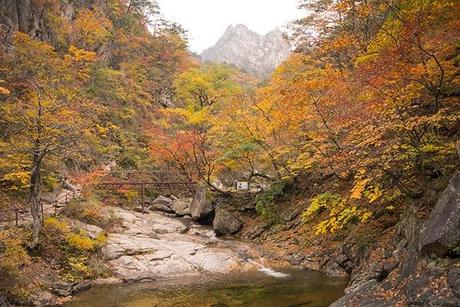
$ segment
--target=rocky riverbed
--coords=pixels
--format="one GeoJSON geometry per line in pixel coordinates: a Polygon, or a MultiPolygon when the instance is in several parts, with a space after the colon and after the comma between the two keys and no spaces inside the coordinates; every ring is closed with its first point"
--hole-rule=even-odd
{"type": "Polygon", "coordinates": [[[108,242],[103,252],[114,272],[117,277],[125,281],[158,280],[156,279],[199,274],[204,272],[211,273],[228,273],[234,271],[245,271],[254,269],[254,265],[245,259],[250,258],[259,258],[259,253],[253,245],[236,241],[229,241],[218,239],[212,229],[197,224],[187,218],[180,218],[169,216],[165,213],[153,212],[144,214],[114,207],[114,213],[121,219],[121,227],[115,232],[108,235],[108,242]]]}

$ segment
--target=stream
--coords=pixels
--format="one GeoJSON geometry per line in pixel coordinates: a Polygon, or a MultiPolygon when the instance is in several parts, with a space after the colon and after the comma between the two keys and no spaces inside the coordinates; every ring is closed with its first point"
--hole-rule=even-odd
{"type": "MultiPolygon", "coordinates": [[[[119,218],[121,225],[118,229],[108,235],[107,243],[102,252],[106,261],[122,284],[96,286],[76,296],[64,306],[100,307],[115,306],[234,306],[327,306],[343,295],[348,280],[327,277],[321,273],[297,269],[289,267],[273,269],[265,257],[262,249],[255,244],[237,240],[223,240],[216,237],[212,228],[199,225],[188,219],[173,217],[157,212],[144,214],[119,208],[112,208],[114,214],[119,218]]],[[[102,230],[87,224],[86,231],[95,238],[102,230]]]]}
{"type": "Polygon", "coordinates": [[[289,307],[298,306],[327,306],[343,295],[343,291],[347,283],[346,279],[328,277],[320,273],[290,268],[282,269],[277,272],[267,268],[256,271],[222,274],[166,280],[155,282],[137,283],[95,287],[76,296],[74,300],[65,304],[66,307],[89,306],[93,307],[106,306],[160,307],[173,306],[212,306],[216,307],[231,306],[289,307]]]}

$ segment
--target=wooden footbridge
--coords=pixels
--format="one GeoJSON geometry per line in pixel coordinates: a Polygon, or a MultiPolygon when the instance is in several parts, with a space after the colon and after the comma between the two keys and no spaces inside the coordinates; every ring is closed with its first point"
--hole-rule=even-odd
{"type": "Polygon", "coordinates": [[[145,173],[139,172],[117,173],[110,173],[117,179],[105,180],[97,184],[98,189],[114,190],[119,189],[135,189],[140,190],[142,212],[145,213],[145,191],[149,189],[157,191],[179,191],[195,191],[198,187],[196,180],[194,180],[190,174],[184,172],[170,171],[157,171],[145,173]],[[127,178],[122,180],[118,177],[127,178]]]}

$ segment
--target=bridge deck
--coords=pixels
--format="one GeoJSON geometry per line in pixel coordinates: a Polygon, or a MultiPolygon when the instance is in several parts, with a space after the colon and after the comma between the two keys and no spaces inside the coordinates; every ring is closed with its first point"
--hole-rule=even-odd
{"type": "Polygon", "coordinates": [[[143,189],[147,188],[162,189],[195,189],[199,186],[193,182],[103,182],[98,184],[97,183],[97,187],[102,189],[125,188],[139,188],[143,189]]]}

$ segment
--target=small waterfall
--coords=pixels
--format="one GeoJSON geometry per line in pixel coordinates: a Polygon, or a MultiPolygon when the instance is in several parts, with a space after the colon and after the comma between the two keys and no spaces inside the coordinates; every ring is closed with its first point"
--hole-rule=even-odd
{"type": "Polygon", "coordinates": [[[247,259],[248,262],[258,267],[258,271],[259,271],[269,276],[277,278],[285,278],[289,276],[289,274],[278,272],[270,268],[268,268],[263,265],[262,264],[252,260],[253,259],[247,259]]]}

